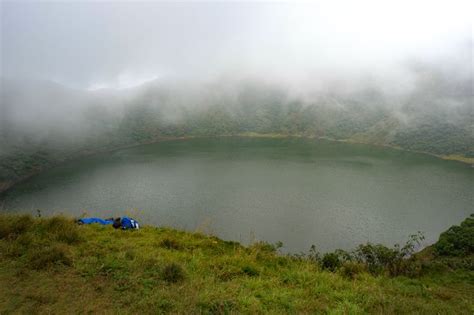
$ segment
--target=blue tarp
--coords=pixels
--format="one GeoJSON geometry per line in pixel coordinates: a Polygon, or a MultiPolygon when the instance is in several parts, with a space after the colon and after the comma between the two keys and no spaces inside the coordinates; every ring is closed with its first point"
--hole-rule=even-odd
{"type": "MultiPolygon", "coordinates": [[[[123,229],[139,229],[139,225],[137,221],[131,218],[127,217],[122,217],[120,222],[122,230],[123,229]]],[[[112,219],[106,220],[99,218],[83,218],[78,220],[80,223],[85,224],[91,224],[98,223],[96,224],[106,225],[113,224],[114,220],[112,219]]]]}
{"type": "Polygon", "coordinates": [[[84,224],[91,224],[96,223],[104,225],[113,224],[114,221],[112,220],[106,220],[99,218],[81,218],[83,219],[79,219],[78,221],[84,224]]]}

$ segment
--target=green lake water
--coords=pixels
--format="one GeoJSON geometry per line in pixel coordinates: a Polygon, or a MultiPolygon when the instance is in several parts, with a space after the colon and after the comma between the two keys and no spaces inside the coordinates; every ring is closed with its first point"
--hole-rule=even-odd
{"type": "Polygon", "coordinates": [[[365,241],[378,242],[390,245],[396,242],[404,242],[410,234],[420,231],[424,232],[427,244],[437,240],[439,234],[453,224],[457,224],[474,211],[473,192],[474,168],[458,162],[440,160],[431,156],[372,146],[305,139],[234,138],[229,137],[169,141],[119,150],[69,162],[35,176],[15,186],[0,197],[0,206],[4,211],[36,213],[37,208],[44,214],[63,213],[76,216],[83,214],[104,217],[131,214],[143,224],[175,227],[212,233],[224,239],[247,243],[256,240],[272,242],[283,241],[285,251],[294,252],[307,251],[313,243],[322,251],[339,248],[350,249],[365,241]]]}

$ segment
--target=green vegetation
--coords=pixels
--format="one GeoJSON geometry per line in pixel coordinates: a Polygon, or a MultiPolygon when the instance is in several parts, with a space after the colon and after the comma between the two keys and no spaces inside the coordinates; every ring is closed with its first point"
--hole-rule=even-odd
{"type": "Polygon", "coordinates": [[[62,217],[36,218],[26,215],[4,215],[0,215],[0,313],[70,313],[87,312],[114,313],[192,313],[215,314],[238,313],[299,313],[362,314],[366,313],[469,314],[474,313],[474,270],[472,262],[473,218],[469,218],[458,227],[454,227],[441,235],[439,242],[417,254],[412,255],[420,235],[414,236],[402,247],[388,248],[382,245],[364,244],[351,253],[339,251],[321,256],[314,247],[305,255],[282,255],[278,251],[282,244],[273,245],[259,242],[247,247],[212,236],[164,228],[146,227],[137,231],[120,231],[107,226],[77,226],[72,220],[62,217]],[[471,261],[471,265],[451,263],[459,260],[471,261]]]}
{"type": "Polygon", "coordinates": [[[445,232],[441,234],[438,242],[434,246],[436,253],[441,256],[465,256],[474,254],[474,214],[473,214],[459,225],[461,226],[453,226],[445,232]]]}
{"type": "Polygon", "coordinates": [[[359,94],[343,96],[329,95],[310,103],[296,100],[275,87],[247,84],[236,88],[235,98],[223,95],[209,99],[199,106],[187,107],[180,103],[174,104],[172,95],[160,90],[153,90],[128,102],[120,115],[101,105],[85,107],[81,132],[67,131],[48,125],[48,136],[40,136],[42,132],[32,133],[26,127],[17,127],[13,124],[5,124],[0,132],[0,192],[14,183],[43,169],[56,165],[62,161],[97,152],[156,141],[165,138],[205,136],[257,136],[286,137],[290,136],[320,138],[383,145],[432,154],[469,163],[474,162],[474,142],[472,123],[474,119],[470,98],[460,100],[458,106],[447,109],[437,103],[442,101],[437,98],[420,101],[415,98],[411,99],[403,106],[394,110],[379,92],[367,90],[359,94]]]}
{"type": "Polygon", "coordinates": [[[425,237],[420,233],[410,236],[410,238],[402,248],[397,243],[392,249],[381,244],[375,244],[369,243],[359,245],[353,252],[349,252],[339,249],[332,253],[326,253],[321,260],[321,266],[326,270],[334,271],[343,266],[343,271],[352,275],[358,270],[364,270],[374,275],[384,274],[388,276],[396,276],[400,275],[413,276],[419,276],[423,271],[416,262],[415,251],[425,237]]]}

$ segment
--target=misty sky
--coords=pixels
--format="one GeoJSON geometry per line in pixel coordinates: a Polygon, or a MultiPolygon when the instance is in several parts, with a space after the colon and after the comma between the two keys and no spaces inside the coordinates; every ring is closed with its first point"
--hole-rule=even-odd
{"type": "Polygon", "coordinates": [[[104,87],[122,88],[136,85],[155,78],[179,77],[199,80],[227,76],[254,76],[293,82],[301,82],[322,74],[335,73],[350,77],[365,73],[396,78],[401,71],[399,65],[411,60],[427,62],[435,61],[449,56],[450,61],[472,69],[472,13],[474,9],[471,1],[319,1],[302,3],[196,2],[167,3],[163,2],[59,2],[1,1],[1,74],[5,77],[47,79],[78,88],[92,89],[104,87]],[[467,59],[471,65],[465,65],[467,59]]]}

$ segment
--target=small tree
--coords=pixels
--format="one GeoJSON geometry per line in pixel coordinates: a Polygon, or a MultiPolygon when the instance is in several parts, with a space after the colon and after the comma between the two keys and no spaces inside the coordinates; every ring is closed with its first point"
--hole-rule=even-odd
{"type": "Polygon", "coordinates": [[[474,253],[474,214],[471,214],[470,217],[466,218],[459,226],[455,225],[450,227],[447,231],[442,233],[438,241],[434,246],[435,250],[438,255],[445,256],[462,256],[469,255],[474,253]]]}
{"type": "Polygon", "coordinates": [[[381,244],[373,244],[369,243],[361,245],[355,250],[353,255],[357,261],[366,264],[369,271],[373,274],[379,274],[386,270],[388,271],[390,275],[395,276],[403,272],[406,259],[412,256],[420,245],[424,238],[423,233],[419,232],[416,234],[410,235],[409,239],[402,248],[398,243],[393,248],[389,248],[381,244]]]}

